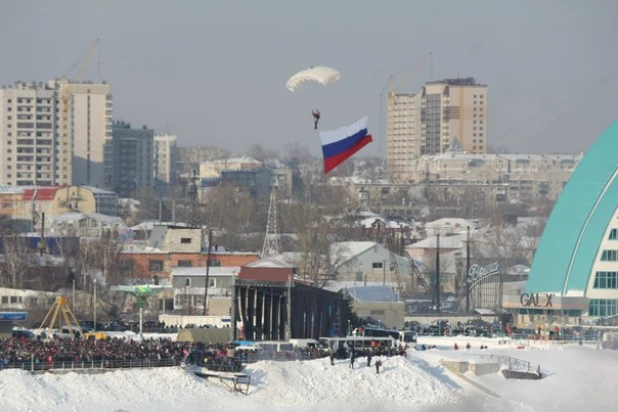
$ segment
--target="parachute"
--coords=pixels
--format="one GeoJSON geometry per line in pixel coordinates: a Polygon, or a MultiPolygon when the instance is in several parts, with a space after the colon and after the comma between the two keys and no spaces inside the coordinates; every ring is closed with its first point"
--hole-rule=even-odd
{"type": "Polygon", "coordinates": [[[341,74],[338,70],[324,66],[318,66],[300,71],[289,78],[286,84],[287,89],[293,92],[302,84],[309,81],[316,82],[326,86],[336,83],[341,79],[341,74]]]}

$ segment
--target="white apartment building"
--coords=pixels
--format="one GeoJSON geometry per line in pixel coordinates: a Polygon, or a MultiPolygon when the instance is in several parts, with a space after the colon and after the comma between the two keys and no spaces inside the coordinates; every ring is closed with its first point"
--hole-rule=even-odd
{"type": "Polygon", "coordinates": [[[104,83],[82,82],[66,82],[61,80],[49,82],[53,86],[58,88],[58,139],[61,150],[60,157],[63,161],[63,175],[66,173],[70,180],[68,183],[79,185],[89,185],[101,187],[104,185],[104,143],[112,137],[112,98],[109,85],[104,83]],[[64,163],[68,164],[65,170],[64,163]],[[65,161],[70,157],[71,161],[65,161]]]}
{"type": "Polygon", "coordinates": [[[422,97],[420,93],[393,93],[389,93],[387,120],[387,134],[388,138],[387,153],[388,170],[394,180],[399,180],[401,174],[406,171],[413,160],[418,158],[421,154],[422,141],[421,128],[421,117],[422,97]]]}
{"type": "Polygon", "coordinates": [[[487,152],[487,86],[478,84],[472,77],[462,79],[447,79],[440,81],[426,83],[419,93],[393,93],[389,95],[388,109],[387,142],[388,146],[387,155],[388,172],[391,180],[397,182],[409,182],[412,169],[412,161],[423,155],[430,155],[445,153],[455,142],[466,152],[472,154],[482,154],[487,152]]]}
{"type": "Polygon", "coordinates": [[[0,90],[0,183],[11,185],[52,185],[70,182],[70,177],[62,172],[64,166],[63,159],[57,155],[57,151],[61,151],[61,147],[56,145],[56,125],[55,114],[57,106],[56,90],[45,83],[32,83],[16,82],[10,86],[3,86],[0,90]]]}
{"type": "Polygon", "coordinates": [[[162,190],[168,189],[173,183],[176,176],[177,168],[177,136],[166,134],[154,136],[154,179],[155,188],[162,190]]]}

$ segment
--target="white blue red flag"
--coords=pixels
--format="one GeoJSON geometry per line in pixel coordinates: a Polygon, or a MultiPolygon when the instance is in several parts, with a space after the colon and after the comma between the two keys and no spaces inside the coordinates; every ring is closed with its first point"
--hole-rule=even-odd
{"type": "Polygon", "coordinates": [[[372,137],[368,132],[367,125],[368,117],[363,117],[352,125],[342,127],[336,130],[320,132],[320,136],[323,154],[325,174],[328,173],[372,141],[372,137]]]}

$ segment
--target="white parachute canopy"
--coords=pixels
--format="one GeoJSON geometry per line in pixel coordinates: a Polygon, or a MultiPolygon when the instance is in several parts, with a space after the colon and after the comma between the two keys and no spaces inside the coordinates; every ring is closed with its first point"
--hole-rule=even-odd
{"type": "Polygon", "coordinates": [[[341,74],[338,70],[324,66],[316,66],[298,72],[288,79],[286,86],[287,89],[293,92],[302,84],[308,81],[316,82],[326,86],[336,83],[341,79],[341,74]]]}

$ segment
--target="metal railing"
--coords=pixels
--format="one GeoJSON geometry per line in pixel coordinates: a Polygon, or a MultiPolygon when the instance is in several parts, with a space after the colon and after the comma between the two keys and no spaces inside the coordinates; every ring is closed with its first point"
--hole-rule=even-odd
{"type": "Polygon", "coordinates": [[[507,356],[501,355],[491,355],[478,355],[482,358],[487,358],[498,361],[498,362],[507,366],[512,370],[516,370],[530,372],[535,372],[540,369],[540,365],[533,369],[531,362],[507,356]]]}
{"type": "Polygon", "coordinates": [[[9,363],[0,363],[0,371],[10,369],[18,369],[30,371],[70,370],[83,369],[118,369],[141,368],[174,367],[182,365],[182,358],[177,359],[165,359],[157,360],[145,359],[123,360],[103,360],[81,361],[65,361],[43,362],[31,360],[9,363]]]}

